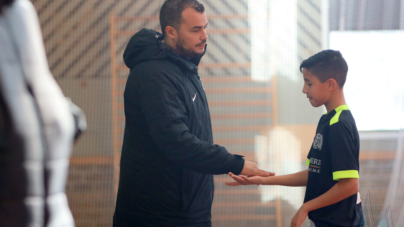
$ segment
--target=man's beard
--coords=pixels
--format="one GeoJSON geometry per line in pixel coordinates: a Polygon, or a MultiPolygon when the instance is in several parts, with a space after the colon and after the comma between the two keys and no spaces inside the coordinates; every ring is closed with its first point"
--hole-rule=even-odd
{"type": "MultiPolygon", "coordinates": [[[[181,38],[176,42],[176,46],[178,53],[186,57],[191,58],[202,56],[205,53],[198,53],[192,50],[186,49],[183,45],[183,40],[181,38]]],[[[200,44],[206,43],[206,40],[205,40],[200,44]]]]}

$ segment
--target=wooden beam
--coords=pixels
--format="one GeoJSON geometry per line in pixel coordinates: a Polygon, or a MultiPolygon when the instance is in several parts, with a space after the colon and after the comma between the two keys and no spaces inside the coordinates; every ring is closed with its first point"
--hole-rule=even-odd
{"type": "MultiPolygon", "coordinates": [[[[118,149],[119,139],[119,132],[117,132],[118,128],[118,122],[117,118],[118,116],[117,97],[119,92],[117,90],[117,84],[116,80],[117,78],[116,49],[116,45],[115,41],[116,33],[115,24],[116,20],[114,11],[112,10],[110,13],[110,45],[111,67],[111,87],[112,109],[112,133],[113,133],[112,137],[113,151],[112,149],[113,155],[112,162],[114,171],[113,174],[113,183],[114,191],[116,194],[118,189],[119,173],[119,164],[120,154],[118,149]]],[[[96,163],[99,164],[101,163],[96,163]]]]}
{"type": "Polygon", "coordinates": [[[114,160],[113,160],[114,158],[110,156],[91,156],[79,157],[75,156],[77,157],[71,157],[70,160],[70,165],[112,165],[114,160]]]}
{"type": "MultiPolygon", "coordinates": [[[[127,71],[125,70],[129,71],[129,68],[125,65],[116,65],[116,70],[122,71],[124,70],[127,71]]],[[[126,81],[125,82],[126,84],[126,81]]]]}
{"type": "Polygon", "coordinates": [[[274,126],[277,126],[279,121],[278,118],[278,109],[277,92],[277,78],[276,76],[272,76],[271,80],[272,86],[271,85],[272,89],[272,116],[273,121],[272,121],[274,126]]]}

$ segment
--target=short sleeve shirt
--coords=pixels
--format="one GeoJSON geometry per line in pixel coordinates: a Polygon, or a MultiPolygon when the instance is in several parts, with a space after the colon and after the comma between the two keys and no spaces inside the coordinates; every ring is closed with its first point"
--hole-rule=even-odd
{"type": "MultiPolygon", "coordinates": [[[[308,155],[306,164],[309,168],[308,179],[304,203],[318,197],[332,188],[340,179],[349,178],[359,178],[359,155],[360,143],[359,136],[354,119],[347,105],[343,105],[322,116],[319,122],[313,144],[308,155]]],[[[309,218],[313,221],[320,221],[336,225],[347,226],[351,226],[362,223],[362,216],[359,192],[337,203],[309,212],[309,218]]]]}

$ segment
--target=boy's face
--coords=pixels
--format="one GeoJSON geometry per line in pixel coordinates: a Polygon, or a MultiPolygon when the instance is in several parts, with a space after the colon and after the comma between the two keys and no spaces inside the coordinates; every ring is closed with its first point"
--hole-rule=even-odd
{"type": "Polygon", "coordinates": [[[321,83],[317,76],[316,76],[309,71],[305,68],[303,68],[303,72],[304,84],[302,92],[306,95],[310,102],[313,107],[318,107],[328,102],[331,93],[330,92],[328,88],[328,84],[327,82],[323,83],[321,83]]]}

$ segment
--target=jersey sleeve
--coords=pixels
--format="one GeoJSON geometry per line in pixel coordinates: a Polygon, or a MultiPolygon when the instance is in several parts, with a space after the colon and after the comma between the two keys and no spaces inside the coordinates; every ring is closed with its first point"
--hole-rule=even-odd
{"type": "Polygon", "coordinates": [[[350,126],[348,122],[343,121],[332,124],[330,127],[329,141],[333,176],[333,180],[339,181],[340,179],[349,178],[359,178],[359,151],[356,139],[354,135],[354,128],[350,126]]]}

